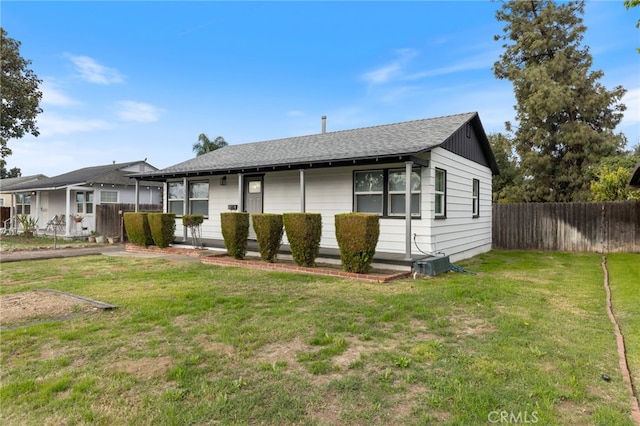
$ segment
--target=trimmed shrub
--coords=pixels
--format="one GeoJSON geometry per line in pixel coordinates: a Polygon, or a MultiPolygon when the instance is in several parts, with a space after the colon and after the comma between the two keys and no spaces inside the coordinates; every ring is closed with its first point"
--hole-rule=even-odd
{"type": "Polygon", "coordinates": [[[276,258],[281,244],[283,233],[283,218],[281,214],[272,214],[265,213],[261,214],[252,214],[253,227],[255,231],[260,254],[262,260],[268,262],[274,262],[276,258]]]}
{"type": "Polygon", "coordinates": [[[193,227],[198,226],[202,224],[204,220],[204,216],[202,215],[183,215],[182,218],[182,222],[183,226],[188,227],[193,227]]]}
{"type": "Polygon", "coordinates": [[[317,213],[283,213],[283,220],[284,226],[291,250],[294,262],[300,266],[314,266],[319,250],[322,228],[321,214],[317,213]]]}
{"type": "Polygon", "coordinates": [[[379,216],[375,214],[353,213],[335,214],[335,222],[336,236],[340,251],[342,265],[344,270],[348,272],[365,273],[370,270],[379,236],[379,216]]]}
{"type": "Polygon", "coordinates": [[[148,219],[148,212],[125,212],[123,216],[126,233],[129,241],[133,244],[146,247],[147,246],[153,244],[153,240],[150,229],[148,219]]]}
{"type": "Polygon", "coordinates": [[[173,241],[175,234],[176,225],[175,220],[176,215],[171,213],[148,213],[148,220],[152,238],[156,246],[163,248],[168,247],[173,241]]]}
{"type": "Polygon", "coordinates": [[[243,259],[246,254],[248,241],[249,221],[249,213],[243,212],[221,212],[221,225],[223,237],[228,254],[237,259],[243,259]]]}

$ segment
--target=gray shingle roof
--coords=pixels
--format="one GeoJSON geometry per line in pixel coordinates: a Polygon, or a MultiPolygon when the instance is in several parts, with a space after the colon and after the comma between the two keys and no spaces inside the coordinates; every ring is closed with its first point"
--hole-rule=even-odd
{"type": "Polygon", "coordinates": [[[14,186],[47,178],[47,176],[42,174],[37,175],[23,176],[11,178],[0,179],[0,192],[8,191],[14,186]]]}
{"type": "Polygon", "coordinates": [[[477,117],[477,113],[471,112],[462,114],[385,125],[281,139],[228,146],[155,172],[142,174],[139,176],[164,176],[174,174],[189,174],[195,172],[222,172],[260,167],[272,167],[312,163],[335,162],[343,160],[353,160],[390,157],[398,155],[412,155],[429,150],[442,144],[457,130],[468,122],[477,117]]]}
{"type": "Polygon", "coordinates": [[[140,161],[125,163],[117,163],[83,168],[49,178],[13,185],[9,188],[11,192],[31,190],[62,188],[70,185],[97,184],[132,185],[135,181],[129,177],[134,173],[122,170],[123,169],[139,163],[140,161]]]}

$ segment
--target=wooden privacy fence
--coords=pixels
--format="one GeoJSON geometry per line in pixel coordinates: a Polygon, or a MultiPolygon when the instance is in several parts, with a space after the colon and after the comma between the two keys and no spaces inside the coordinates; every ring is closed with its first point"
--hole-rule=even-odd
{"type": "MultiPolygon", "coordinates": [[[[135,204],[100,204],[96,206],[96,231],[99,235],[103,235],[107,237],[114,236],[119,236],[123,241],[126,237],[123,222],[123,212],[135,212],[135,204]]],[[[154,211],[157,212],[162,212],[162,204],[140,204],[137,211],[146,212],[154,211]]]]}
{"type": "Polygon", "coordinates": [[[492,229],[493,249],[541,250],[579,252],[625,252],[640,253],[640,201],[576,203],[527,203],[493,204],[492,229]]]}

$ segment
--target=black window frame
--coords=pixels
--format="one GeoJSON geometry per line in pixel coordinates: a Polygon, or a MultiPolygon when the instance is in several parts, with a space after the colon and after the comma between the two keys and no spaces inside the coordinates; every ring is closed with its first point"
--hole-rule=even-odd
{"type": "MultiPolygon", "coordinates": [[[[390,214],[390,203],[389,178],[390,172],[403,171],[407,170],[400,167],[391,167],[389,168],[378,168],[357,170],[353,170],[352,175],[352,211],[357,213],[357,202],[356,198],[359,194],[356,190],[356,173],[371,172],[382,172],[383,178],[382,191],[373,191],[372,194],[379,194],[382,198],[382,210],[380,213],[376,212],[381,218],[390,219],[406,219],[406,214],[390,214]]],[[[418,214],[411,214],[411,219],[421,219],[422,215],[422,210],[421,206],[422,202],[422,167],[418,166],[419,167],[412,167],[412,172],[417,172],[420,177],[420,187],[418,191],[412,191],[412,194],[418,194],[418,214]]],[[[365,194],[365,192],[360,192],[360,195],[365,194]]]]}

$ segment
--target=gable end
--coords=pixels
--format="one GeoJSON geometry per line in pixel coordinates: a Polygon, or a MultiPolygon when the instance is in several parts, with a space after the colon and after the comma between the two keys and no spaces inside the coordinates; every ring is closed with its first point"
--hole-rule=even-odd
{"type": "Polygon", "coordinates": [[[440,146],[445,149],[469,160],[487,167],[492,170],[493,175],[498,175],[499,171],[487,138],[481,126],[478,128],[475,124],[473,119],[463,125],[456,131],[440,146]]]}

